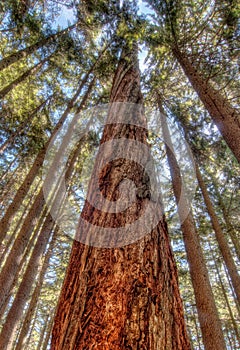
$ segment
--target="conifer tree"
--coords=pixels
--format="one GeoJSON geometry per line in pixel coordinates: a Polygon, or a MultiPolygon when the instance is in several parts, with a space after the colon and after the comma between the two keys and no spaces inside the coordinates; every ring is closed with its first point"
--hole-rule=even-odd
{"type": "MultiPolygon", "coordinates": [[[[186,331],[181,301],[179,293],[176,269],[169,242],[167,228],[163,214],[157,226],[141,240],[125,246],[124,241],[125,237],[112,237],[115,246],[119,245],[118,239],[123,247],[105,248],[104,236],[99,238],[104,247],[97,248],[86,245],[76,240],[73,244],[70,260],[59,302],[53,330],[51,349],[63,349],[67,347],[78,349],[89,347],[97,349],[116,349],[145,347],[149,349],[191,349],[186,331]],[[166,329],[163,334],[160,329],[166,329]]],[[[104,129],[101,144],[107,141],[121,138],[134,139],[146,145],[147,129],[146,120],[143,112],[136,44],[130,49],[123,49],[113,82],[110,101],[113,105],[109,111],[108,120],[114,122],[106,125],[104,129]],[[140,108],[131,111],[130,119],[135,121],[134,125],[117,124],[119,118],[115,121],[113,113],[124,117],[124,113],[129,113],[124,106],[122,110],[113,106],[118,102],[137,104],[140,108]]],[[[100,176],[100,181],[103,193],[112,201],[116,197],[116,191],[124,176],[130,178],[140,187],[144,186],[144,174],[132,164],[121,158],[112,164],[108,164],[107,168],[100,176]]],[[[145,205],[151,205],[151,198],[144,195],[138,198],[136,203],[132,206],[131,213],[120,213],[114,214],[101,212],[86,202],[81,215],[84,219],[98,226],[102,225],[114,228],[136,220],[143,212],[145,205]]],[[[89,235],[91,240],[98,233],[79,231],[81,235],[89,235]]],[[[130,236],[136,236],[143,227],[137,226],[130,236]]],[[[89,191],[93,199],[95,195],[90,182],[89,191]]],[[[111,152],[119,152],[118,147],[111,152]]],[[[162,211],[160,204],[157,210],[162,211]]],[[[85,230],[80,226],[78,230],[85,230]]],[[[100,161],[101,154],[96,162],[100,161]]],[[[132,151],[126,149],[127,153],[132,151]]]]}

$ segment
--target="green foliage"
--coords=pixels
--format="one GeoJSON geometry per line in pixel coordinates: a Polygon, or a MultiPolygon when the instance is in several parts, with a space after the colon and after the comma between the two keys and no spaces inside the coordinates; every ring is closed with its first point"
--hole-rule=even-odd
{"type": "MultiPolygon", "coordinates": [[[[4,57],[34,43],[57,31],[53,24],[64,4],[76,14],[78,25],[49,44],[39,48],[30,55],[22,58],[0,73],[0,90],[36,64],[50,56],[41,68],[16,85],[0,102],[0,113],[1,127],[0,134],[1,146],[7,141],[7,146],[1,154],[0,165],[0,185],[3,192],[1,207],[3,215],[38,153],[46,144],[54,128],[89,70],[93,67],[87,83],[69,110],[70,119],[81,103],[90,80],[96,77],[94,88],[85,104],[85,108],[108,102],[115,69],[123,47],[131,48],[137,43],[147,50],[146,69],[142,75],[142,82],[146,106],[156,109],[156,91],[162,96],[164,104],[173,123],[179,126],[183,134],[188,131],[188,141],[200,165],[212,200],[236,262],[237,256],[229,232],[229,226],[239,241],[239,170],[238,165],[176,61],[171,50],[176,44],[188,58],[195,68],[239,110],[238,52],[239,48],[239,4],[237,0],[211,1],[181,1],[177,0],[145,1],[151,10],[149,14],[139,14],[137,1],[123,1],[122,8],[119,1],[102,0],[70,1],[38,1],[8,0],[0,4],[3,14],[1,32],[0,54],[4,57]]],[[[239,312],[221,259],[201,194],[197,190],[192,206],[210,273],[211,281],[224,329],[226,339],[231,338],[232,344],[227,340],[229,349],[237,349],[236,334],[220,281],[222,279],[230,307],[239,326],[239,312]],[[216,278],[216,265],[220,272],[216,278]]],[[[68,261],[72,241],[67,234],[59,231],[51,255],[48,268],[28,335],[28,349],[37,349],[42,332],[46,335],[45,326],[54,310],[68,261]]],[[[194,349],[202,349],[202,343],[192,287],[181,232],[176,220],[176,205],[172,198],[166,211],[179,274],[181,291],[185,307],[187,324],[194,349]]],[[[91,155],[99,143],[101,131],[96,128],[85,141],[75,163],[74,171],[68,189],[71,202],[79,213],[83,205],[84,190],[87,177],[82,171],[84,163],[92,161],[91,155]]],[[[8,252],[12,244],[11,237],[18,233],[22,223],[21,217],[25,215],[42,180],[39,174],[10,227],[9,234],[4,244],[8,252]]],[[[162,141],[151,134],[149,138],[156,161],[160,164],[165,155],[162,141]]],[[[23,271],[29,260],[29,256],[24,256],[23,271]]],[[[41,226],[40,218],[36,218],[36,227],[41,226]]],[[[172,190],[167,188],[169,196],[173,198],[172,190]]],[[[79,117],[85,123],[84,114],[79,117]]],[[[55,231],[56,227],[51,232],[51,237],[55,231]]]]}

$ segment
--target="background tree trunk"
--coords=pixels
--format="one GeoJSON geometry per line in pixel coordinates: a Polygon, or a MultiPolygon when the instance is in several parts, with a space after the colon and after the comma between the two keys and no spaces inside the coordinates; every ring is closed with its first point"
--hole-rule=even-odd
{"type": "Polygon", "coordinates": [[[184,243],[187,255],[194,292],[200,325],[202,333],[204,346],[206,350],[221,350],[226,349],[225,343],[222,330],[209,279],[207,268],[204,259],[203,254],[196,229],[194,221],[184,188],[180,170],[175,154],[165,114],[159,96],[158,98],[158,102],[161,119],[164,143],[165,141],[166,150],[173,186],[174,195],[178,206],[178,212],[180,220],[184,243]]]}
{"type": "MultiPolygon", "coordinates": [[[[55,127],[49,139],[44,147],[38,154],[32,166],[23,182],[17,191],[16,195],[14,197],[12,202],[7,209],[6,212],[0,222],[0,244],[4,238],[10,225],[11,221],[13,217],[20,207],[21,204],[32,184],[42,165],[45,158],[47,148],[60,128],[61,128],[72,108],[76,100],[79,96],[89,77],[91,73],[93,68],[88,71],[88,72],[80,83],[79,87],[74,95],[67,105],[67,107],[55,127]]],[[[83,106],[86,99],[92,91],[88,89],[82,102],[81,107],[83,106]]],[[[90,82],[90,86],[92,89],[92,85],[90,82]]]]}
{"type": "Polygon", "coordinates": [[[230,106],[229,102],[220,95],[220,93],[213,88],[196,70],[188,59],[187,56],[182,53],[176,45],[172,49],[173,54],[177,59],[189,80],[205,107],[208,111],[214,122],[218,128],[224,139],[235,156],[240,164],[240,118],[236,111],[230,106]]]}
{"type": "Polygon", "coordinates": [[[0,61],[0,71],[8,67],[22,58],[26,57],[34,52],[40,48],[52,42],[58,37],[70,31],[77,26],[74,24],[63,30],[44,38],[41,40],[30,46],[16,52],[4,58],[0,61]]]}
{"type": "Polygon", "coordinates": [[[8,93],[15,87],[26,79],[32,74],[35,74],[38,70],[42,69],[41,68],[44,64],[46,62],[54,55],[52,54],[42,60],[34,66],[29,69],[13,81],[8,85],[1,90],[0,91],[0,97],[1,99],[4,98],[7,93],[8,93]]]}
{"type": "Polygon", "coordinates": [[[222,230],[213,206],[208,193],[207,189],[200,172],[198,167],[196,164],[196,172],[197,178],[204,200],[211,221],[221,253],[227,268],[237,298],[240,305],[240,277],[239,275],[227,241],[222,230]]]}

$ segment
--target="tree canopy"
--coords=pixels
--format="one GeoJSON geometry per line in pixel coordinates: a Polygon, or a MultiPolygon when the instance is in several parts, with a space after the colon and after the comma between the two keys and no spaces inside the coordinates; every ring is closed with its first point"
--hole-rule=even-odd
{"type": "MultiPolygon", "coordinates": [[[[239,290],[240,238],[240,221],[239,216],[240,186],[239,166],[240,158],[240,84],[239,79],[240,5],[237,0],[209,0],[205,1],[167,0],[146,1],[128,0],[63,1],[53,0],[6,0],[0,4],[0,128],[1,248],[1,264],[0,281],[4,281],[8,272],[11,276],[1,305],[2,329],[0,345],[7,322],[14,325],[15,331],[5,349],[48,349],[57,301],[68,263],[73,237],[69,234],[52,219],[43,195],[44,163],[49,145],[62,141],[59,131],[67,129],[76,119],[82,129],[91,124],[90,131],[83,136],[70,152],[65,176],[66,196],[79,215],[84,204],[91,165],[100,142],[104,124],[101,113],[109,102],[114,77],[123,47],[133,50],[138,47],[143,97],[149,127],[148,142],[151,148],[156,168],[161,175],[162,194],[172,247],[177,264],[180,286],[189,338],[194,349],[204,349],[192,280],[171,180],[171,165],[167,160],[167,152],[159,118],[154,119],[157,125],[151,133],[152,116],[159,113],[159,103],[166,118],[190,203],[191,211],[205,262],[227,349],[237,350],[240,345],[240,317],[239,290]],[[23,282],[29,266],[35,266],[29,275],[27,294],[23,288],[23,282]],[[47,239],[39,249],[38,242],[41,232],[47,232],[47,239]],[[14,301],[19,305],[19,313],[12,316],[14,301]],[[217,235],[213,220],[221,232],[217,235]],[[18,262],[13,266],[13,260],[18,262]]],[[[51,201],[59,200],[64,208],[66,198],[51,193],[51,201]]]]}

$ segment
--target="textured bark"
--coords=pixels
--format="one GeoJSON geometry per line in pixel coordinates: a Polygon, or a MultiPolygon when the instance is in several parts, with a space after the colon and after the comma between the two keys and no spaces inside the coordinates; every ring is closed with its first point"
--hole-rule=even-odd
{"type": "Polygon", "coordinates": [[[203,78],[196,70],[191,63],[187,57],[187,56],[182,53],[176,45],[172,49],[173,54],[177,59],[180,64],[193,87],[199,96],[199,97],[215,123],[223,137],[226,142],[238,161],[240,163],[240,117],[236,110],[232,108],[227,100],[223,98],[223,96],[210,85],[208,81],[203,78]]]}
{"type": "Polygon", "coordinates": [[[196,172],[197,178],[204,200],[215,234],[218,245],[228,271],[239,305],[240,305],[240,277],[229,247],[228,243],[222,230],[210,198],[207,189],[200,172],[196,164],[196,172]]]}
{"type": "MultiPolygon", "coordinates": [[[[184,321],[182,303],[179,293],[176,268],[170,246],[166,224],[162,214],[160,222],[148,235],[134,243],[117,248],[101,248],[89,246],[74,240],[69,265],[60,297],[53,330],[51,349],[56,350],[66,349],[73,350],[93,349],[104,350],[143,349],[153,350],[174,349],[190,349],[184,321]]],[[[134,50],[127,61],[123,54],[116,72],[111,93],[111,102],[130,102],[142,105],[139,71],[134,50]]],[[[115,161],[109,162],[100,174],[99,181],[102,192],[110,201],[116,199],[118,195],[118,187],[124,176],[133,180],[137,186],[143,184],[143,172],[135,164],[119,158],[115,161]]],[[[102,227],[121,227],[128,223],[134,222],[144,211],[146,205],[151,205],[151,200],[147,197],[139,197],[131,207],[123,212],[117,213],[109,213],[98,210],[86,201],[81,216],[89,222],[102,227]]],[[[147,145],[146,121],[141,107],[140,113],[131,116],[135,119],[137,125],[130,125],[114,123],[105,125],[101,145],[107,141],[120,138],[136,140],[147,145]]],[[[92,199],[96,199],[90,180],[89,191],[92,199]]],[[[114,106],[110,111],[108,116],[110,121],[114,110],[114,106]]],[[[118,149],[112,149],[108,151],[110,158],[113,151],[117,153],[118,149]]],[[[126,154],[132,153],[126,142],[126,154]]],[[[102,157],[98,154],[96,162],[102,157]]],[[[124,237],[119,237],[120,241],[124,241],[124,237]]],[[[139,232],[132,232],[133,236],[139,232]]],[[[161,214],[160,204],[158,209],[161,214]]]]}
{"type": "Polygon", "coordinates": [[[57,37],[59,37],[64,34],[72,30],[72,29],[76,27],[76,23],[63,30],[44,38],[30,46],[16,52],[4,58],[0,61],[0,71],[8,67],[19,60],[26,57],[34,52],[40,48],[49,44],[55,41],[57,37]]]}
{"type": "Polygon", "coordinates": [[[166,117],[159,98],[158,100],[161,117],[163,136],[166,147],[167,157],[170,168],[174,194],[178,205],[178,212],[181,223],[181,227],[190,270],[191,278],[193,286],[200,325],[202,333],[204,346],[206,350],[222,350],[226,348],[221,326],[210,283],[207,270],[194,221],[186,195],[184,192],[180,169],[175,155],[167,123],[166,117]]]}

